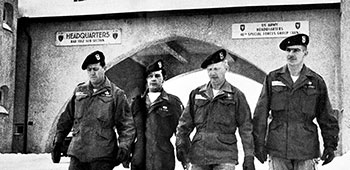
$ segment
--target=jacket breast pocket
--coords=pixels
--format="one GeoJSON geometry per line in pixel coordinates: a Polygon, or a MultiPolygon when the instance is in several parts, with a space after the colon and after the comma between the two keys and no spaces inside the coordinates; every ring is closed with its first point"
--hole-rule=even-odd
{"type": "Polygon", "coordinates": [[[94,106],[94,108],[92,108],[97,114],[97,118],[103,125],[104,126],[108,124],[106,123],[113,121],[111,115],[115,113],[112,113],[113,103],[113,97],[111,96],[98,96],[98,105],[94,106]]]}
{"type": "Polygon", "coordinates": [[[197,124],[200,124],[204,122],[205,118],[205,116],[204,118],[206,112],[207,112],[209,102],[211,101],[207,100],[196,99],[195,101],[194,108],[194,115],[195,113],[194,120],[195,118],[194,122],[197,124]]]}
{"type": "Polygon", "coordinates": [[[171,111],[168,109],[171,109],[167,107],[169,106],[164,105],[162,106],[161,106],[157,109],[157,113],[160,117],[165,118],[166,118],[172,115],[171,111]]]}
{"type": "Polygon", "coordinates": [[[156,112],[157,114],[157,125],[156,125],[162,133],[158,134],[161,136],[171,137],[174,132],[175,134],[175,130],[177,125],[178,119],[176,119],[174,112],[171,112],[170,108],[167,107],[169,106],[163,105],[158,108],[156,112]]]}
{"type": "Polygon", "coordinates": [[[75,98],[75,107],[74,105],[75,109],[74,117],[75,119],[79,119],[83,116],[84,112],[83,114],[84,110],[84,106],[87,101],[88,97],[87,95],[77,95],[75,98]]]}
{"type": "Polygon", "coordinates": [[[233,122],[235,122],[235,118],[236,102],[232,100],[223,99],[219,99],[215,106],[214,110],[212,111],[215,113],[214,117],[214,121],[218,124],[228,126],[233,126],[233,122]]]}
{"type": "Polygon", "coordinates": [[[317,89],[308,88],[304,88],[303,90],[304,94],[305,95],[301,97],[302,103],[302,109],[303,113],[312,114],[312,115],[314,114],[317,102],[318,93],[317,89]]]}
{"type": "Polygon", "coordinates": [[[271,101],[271,110],[278,111],[284,110],[285,108],[285,104],[287,99],[287,95],[288,89],[286,86],[272,86],[271,101]]]}

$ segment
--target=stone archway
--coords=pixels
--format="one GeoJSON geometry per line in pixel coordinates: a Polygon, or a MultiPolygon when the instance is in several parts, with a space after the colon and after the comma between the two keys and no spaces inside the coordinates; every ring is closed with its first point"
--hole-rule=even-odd
{"type": "MultiPolygon", "coordinates": [[[[146,67],[157,60],[162,59],[165,63],[167,74],[167,80],[175,76],[195,70],[199,69],[202,61],[209,55],[217,50],[223,48],[216,45],[199,40],[186,37],[176,36],[172,36],[167,38],[166,38],[149,43],[137,48],[128,54],[119,57],[107,65],[107,70],[106,74],[112,82],[113,81],[118,86],[124,90],[129,98],[131,98],[138,94],[143,92],[145,88],[145,75],[143,75],[146,67]]],[[[265,73],[254,65],[250,63],[243,58],[232,52],[226,49],[231,57],[229,60],[231,72],[242,75],[258,82],[262,83],[265,76],[265,73]]]]}

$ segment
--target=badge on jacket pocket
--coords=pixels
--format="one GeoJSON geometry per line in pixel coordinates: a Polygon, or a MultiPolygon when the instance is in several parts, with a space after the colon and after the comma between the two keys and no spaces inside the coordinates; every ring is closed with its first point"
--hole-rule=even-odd
{"type": "Polygon", "coordinates": [[[163,111],[168,112],[168,107],[166,106],[164,106],[160,109],[163,111]]]}

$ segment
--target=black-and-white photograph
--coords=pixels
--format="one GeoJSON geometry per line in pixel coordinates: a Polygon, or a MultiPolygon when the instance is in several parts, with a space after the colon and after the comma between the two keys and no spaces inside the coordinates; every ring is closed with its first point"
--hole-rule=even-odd
{"type": "Polygon", "coordinates": [[[350,86],[350,1],[340,0],[243,0],[71,0],[0,0],[0,170],[208,170],[348,170],[350,157],[350,90],[346,87],[350,86]]]}

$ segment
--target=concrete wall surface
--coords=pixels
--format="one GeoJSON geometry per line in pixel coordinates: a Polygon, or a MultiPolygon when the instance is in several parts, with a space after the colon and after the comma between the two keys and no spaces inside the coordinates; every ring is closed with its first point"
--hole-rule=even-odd
{"type": "Polygon", "coordinates": [[[30,71],[29,100],[28,120],[34,124],[28,126],[28,152],[44,152],[48,145],[50,130],[54,127],[53,123],[57,117],[58,112],[64,103],[72,94],[74,87],[79,83],[86,80],[87,76],[85,72],[81,70],[81,64],[87,55],[96,49],[104,52],[108,65],[112,66],[119,63],[135,53],[151,42],[174,36],[180,36],[202,41],[226,49],[267,73],[285,64],[285,55],[278,46],[282,38],[236,39],[232,39],[232,24],[237,23],[271,22],[294,21],[309,21],[310,35],[309,54],[305,62],[310,68],[322,75],[328,86],[331,101],[334,108],[339,108],[341,95],[338,90],[340,72],[339,68],[340,58],[340,27],[339,9],[309,9],[309,10],[246,12],[238,12],[233,10],[222,14],[214,13],[204,13],[185,15],[180,14],[160,16],[156,15],[143,15],[124,18],[115,17],[103,18],[94,17],[93,19],[85,18],[72,21],[68,18],[57,18],[41,20],[37,19],[33,20],[28,28],[32,41],[30,71]],[[55,46],[55,33],[61,31],[106,30],[120,28],[122,32],[122,43],[111,45],[55,46]]]}
{"type": "Polygon", "coordinates": [[[341,31],[340,38],[341,46],[340,44],[341,53],[341,57],[340,64],[336,67],[342,72],[341,77],[339,80],[339,92],[337,92],[341,94],[341,103],[343,111],[340,124],[342,137],[341,135],[342,152],[347,152],[350,148],[350,116],[349,112],[350,108],[350,92],[349,88],[350,82],[350,76],[349,78],[350,69],[349,65],[350,61],[350,48],[349,44],[350,40],[350,34],[347,32],[350,28],[350,1],[344,0],[341,7],[341,23],[340,27],[341,31]]]}
{"type": "Polygon", "coordinates": [[[8,113],[6,114],[0,113],[0,152],[11,152],[12,135],[13,129],[12,130],[13,120],[14,99],[15,79],[15,62],[16,46],[17,24],[18,11],[17,4],[17,0],[0,0],[0,58],[1,56],[0,65],[0,89],[1,93],[0,102],[0,106],[5,109],[8,113]]]}

